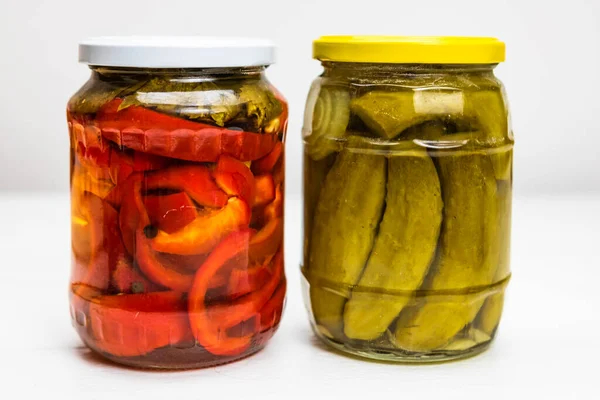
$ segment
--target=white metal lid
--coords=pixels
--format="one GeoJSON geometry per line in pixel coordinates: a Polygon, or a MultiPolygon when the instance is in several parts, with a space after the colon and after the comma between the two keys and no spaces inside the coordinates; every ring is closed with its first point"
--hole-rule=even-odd
{"type": "Polygon", "coordinates": [[[217,37],[171,36],[156,37],[146,36],[124,36],[122,37],[97,37],[84,40],[79,45],[79,61],[86,64],[101,66],[152,68],[201,68],[263,66],[272,64],[274,60],[275,46],[273,42],[263,39],[217,37]]]}

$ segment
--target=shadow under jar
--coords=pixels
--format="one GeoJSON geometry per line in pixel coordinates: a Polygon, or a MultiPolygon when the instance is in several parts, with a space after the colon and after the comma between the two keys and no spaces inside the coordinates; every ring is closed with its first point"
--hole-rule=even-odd
{"type": "Polygon", "coordinates": [[[272,61],[273,45],[262,41],[204,40],[200,38],[143,39],[103,38],[80,44],[80,60],[92,68],[91,78],[69,101],[67,111],[70,140],[70,168],[72,247],[70,303],[72,322],[84,343],[94,351],[118,363],[147,368],[198,368],[225,363],[251,355],[264,347],[279,325],[286,293],[283,251],[284,144],[288,115],[286,102],[267,80],[263,71],[272,61]]]}
{"type": "Polygon", "coordinates": [[[496,64],[504,60],[504,43],[488,38],[414,37],[324,37],[314,42],[314,57],[322,61],[324,73],[314,81],[307,100],[303,133],[304,147],[304,261],[302,266],[305,301],[315,334],[326,343],[341,351],[369,358],[402,362],[426,362],[462,358],[485,351],[495,336],[503,308],[504,293],[509,279],[513,139],[508,107],[502,84],[493,73],[496,64]]]}

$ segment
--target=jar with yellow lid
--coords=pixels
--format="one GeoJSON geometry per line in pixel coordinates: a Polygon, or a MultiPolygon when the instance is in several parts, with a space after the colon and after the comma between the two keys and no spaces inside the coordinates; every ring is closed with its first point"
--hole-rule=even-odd
{"type": "Polygon", "coordinates": [[[513,137],[504,87],[494,74],[494,69],[505,57],[505,44],[493,38],[445,37],[326,36],[314,41],[314,57],[322,62],[325,71],[313,83],[307,101],[303,131],[304,149],[304,252],[302,268],[305,300],[316,336],[339,350],[369,358],[405,362],[439,361],[467,357],[487,349],[496,334],[502,311],[505,291],[509,278],[513,137]]]}

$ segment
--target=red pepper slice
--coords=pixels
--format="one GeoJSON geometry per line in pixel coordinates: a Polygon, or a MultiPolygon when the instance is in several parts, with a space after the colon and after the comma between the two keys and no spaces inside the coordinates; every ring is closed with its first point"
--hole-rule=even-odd
{"type": "Polygon", "coordinates": [[[281,320],[285,299],[287,282],[284,277],[273,295],[260,311],[259,323],[261,332],[271,329],[277,326],[281,320]]]}
{"type": "Polygon", "coordinates": [[[267,264],[246,268],[234,268],[229,276],[229,278],[226,290],[226,296],[230,299],[235,299],[260,289],[269,280],[271,273],[268,262],[267,264]]]}
{"type": "Polygon", "coordinates": [[[251,167],[252,172],[256,175],[259,175],[272,172],[272,171],[279,159],[283,151],[283,142],[277,142],[274,147],[272,151],[267,155],[260,159],[252,162],[251,167]]]}
{"type": "Polygon", "coordinates": [[[264,215],[266,220],[269,221],[279,217],[282,217],[284,212],[283,190],[281,184],[279,184],[276,189],[275,199],[269,204],[265,208],[264,215]]]}
{"type": "Polygon", "coordinates": [[[145,229],[150,226],[150,220],[145,210],[141,196],[141,183],[139,180],[134,182],[132,191],[134,203],[136,207],[139,217],[138,226],[135,232],[135,258],[142,272],[152,281],[165,287],[184,292],[192,286],[194,274],[186,274],[174,269],[169,268],[161,262],[150,244],[151,239],[146,236],[145,229]]]}
{"type": "Polygon", "coordinates": [[[136,201],[136,197],[141,194],[138,193],[141,188],[142,174],[132,174],[125,183],[116,187],[121,189],[112,197],[121,197],[121,207],[119,211],[119,225],[123,242],[129,255],[135,255],[135,232],[139,224],[139,211],[136,201]]]}
{"type": "Polygon", "coordinates": [[[276,217],[268,222],[264,227],[253,236],[250,242],[249,253],[250,264],[263,263],[275,254],[283,241],[284,227],[282,217],[276,217]]]}
{"type": "Polygon", "coordinates": [[[182,192],[163,196],[153,195],[146,196],[142,199],[149,216],[151,224],[161,230],[169,234],[175,232],[184,227],[194,220],[197,216],[197,208],[186,193],[182,192]]]}
{"type": "Polygon", "coordinates": [[[219,210],[202,213],[193,221],[182,229],[172,234],[168,234],[162,231],[158,231],[158,234],[151,240],[152,248],[156,251],[174,254],[186,255],[203,254],[210,251],[225,237],[230,233],[248,225],[250,221],[251,212],[247,204],[243,200],[233,197],[228,200],[227,205],[219,210]]]}
{"type": "Polygon", "coordinates": [[[208,351],[216,355],[230,356],[239,355],[251,345],[254,332],[238,337],[229,336],[227,330],[243,322],[256,317],[278,286],[284,271],[278,266],[274,268],[271,279],[258,290],[240,298],[234,302],[229,301],[223,304],[206,304],[206,295],[211,286],[211,281],[221,270],[234,262],[240,265],[247,265],[247,255],[251,231],[243,230],[231,234],[216,247],[196,274],[193,286],[189,294],[189,315],[192,331],[197,341],[208,351]]]}
{"type": "Polygon", "coordinates": [[[89,305],[89,312],[94,339],[93,344],[99,350],[116,356],[125,357],[144,355],[158,348],[193,340],[187,315],[187,304],[184,293],[169,291],[139,294],[130,294],[115,296],[103,296],[95,298],[89,305]]]}
{"type": "Polygon", "coordinates": [[[112,273],[111,280],[111,288],[119,293],[132,294],[153,292],[160,291],[164,291],[163,287],[150,281],[143,275],[142,275],[129,259],[125,257],[121,257],[118,261],[116,267],[112,273]]]}
{"type": "Polygon", "coordinates": [[[135,172],[140,172],[151,171],[164,168],[171,162],[167,159],[156,155],[142,153],[137,151],[130,155],[122,151],[112,149],[110,153],[110,164],[109,164],[111,180],[116,184],[123,182],[132,174],[135,172]]]}
{"type": "Polygon", "coordinates": [[[115,143],[120,147],[127,147],[137,151],[185,160],[203,162],[215,162],[221,154],[229,155],[242,161],[252,161],[263,157],[271,151],[277,141],[277,134],[261,134],[216,127],[198,122],[194,122],[160,113],[140,106],[131,106],[119,111],[122,99],[115,99],[102,107],[96,115],[96,122],[101,131],[103,137],[115,143]]]}
{"type": "Polygon", "coordinates": [[[275,184],[273,178],[271,174],[263,174],[255,177],[256,194],[254,200],[253,206],[258,207],[263,206],[271,202],[275,199],[276,191],[275,184]]]}
{"type": "Polygon", "coordinates": [[[163,170],[148,174],[144,183],[146,190],[165,189],[184,191],[194,200],[202,206],[221,208],[227,203],[228,195],[218,187],[212,177],[209,169],[203,166],[183,166],[168,168],[163,170]]]}
{"type": "MultiPolygon", "coordinates": [[[[207,311],[210,318],[221,326],[229,328],[257,316],[259,312],[271,297],[280,283],[283,276],[283,252],[279,251],[273,258],[271,262],[271,277],[259,290],[251,293],[233,302],[229,302],[222,304],[207,305],[207,311]]],[[[194,284],[195,286],[198,276],[197,272],[194,284]]]]}
{"type": "Polygon", "coordinates": [[[97,196],[90,193],[85,193],[83,202],[88,206],[89,218],[90,240],[90,257],[87,265],[83,265],[81,260],[74,259],[74,268],[72,274],[72,282],[85,284],[105,291],[109,286],[111,270],[116,264],[118,257],[122,255],[122,244],[118,230],[118,215],[115,209],[109,204],[97,196]]]}
{"type": "Polygon", "coordinates": [[[216,168],[213,175],[218,186],[226,193],[231,196],[237,196],[244,200],[248,205],[252,205],[255,197],[255,182],[253,174],[245,164],[234,158],[227,156],[221,156],[218,161],[216,168]]]}

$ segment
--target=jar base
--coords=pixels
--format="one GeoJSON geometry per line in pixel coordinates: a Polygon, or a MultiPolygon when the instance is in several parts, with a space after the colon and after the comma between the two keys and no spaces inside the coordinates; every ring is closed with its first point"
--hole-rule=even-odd
{"type": "Polygon", "coordinates": [[[182,348],[166,347],[157,349],[146,355],[134,357],[125,357],[115,356],[97,349],[93,344],[83,340],[85,345],[97,356],[116,364],[133,368],[140,369],[173,370],[198,369],[213,367],[230,363],[249,357],[257,353],[263,349],[265,345],[255,345],[239,355],[226,357],[218,357],[209,353],[201,347],[196,345],[191,348],[182,348]]]}
{"type": "Polygon", "coordinates": [[[317,329],[313,329],[317,337],[328,346],[336,351],[348,356],[355,356],[364,359],[403,364],[422,364],[454,361],[472,357],[482,353],[488,349],[493,341],[493,338],[485,342],[480,343],[466,349],[456,350],[449,350],[443,349],[425,352],[412,352],[399,349],[375,349],[371,346],[363,346],[349,342],[341,343],[320,333],[317,329]]]}

